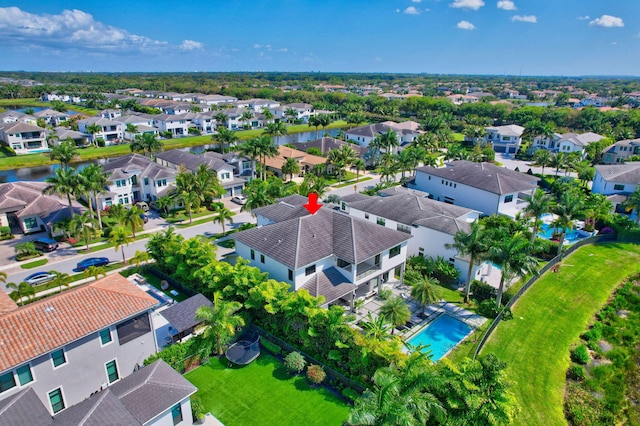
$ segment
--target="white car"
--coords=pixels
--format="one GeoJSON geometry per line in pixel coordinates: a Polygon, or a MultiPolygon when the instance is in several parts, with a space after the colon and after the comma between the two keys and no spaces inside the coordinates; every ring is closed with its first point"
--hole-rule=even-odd
{"type": "Polygon", "coordinates": [[[233,197],[232,197],[231,201],[238,204],[242,205],[246,204],[247,200],[247,198],[243,195],[237,195],[233,197]]]}
{"type": "Polygon", "coordinates": [[[24,282],[28,283],[29,285],[34,286],[40,285],[54,280],[57,276],[52,272],[46,272],[38,272],[30,275],[24,279],[24,282]]]}

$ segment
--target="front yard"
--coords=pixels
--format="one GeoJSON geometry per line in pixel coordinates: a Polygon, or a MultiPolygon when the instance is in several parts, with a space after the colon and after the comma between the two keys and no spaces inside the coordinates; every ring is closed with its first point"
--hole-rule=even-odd
{"type": "Polygon", "coordinates": [[[185,378],[198,388],[197,394],[201,399],[203,406],[227,426],[258,425],[341,425],[347,418],[350,406],[338,397],[322,387],[314,388],[310,387],[306,378],[302,376],[290,377],[279,360],[263,351],[259,358],[248,366],[228,368],[226,359],[212,358],[209,363],[185,374],[185,378]]]}

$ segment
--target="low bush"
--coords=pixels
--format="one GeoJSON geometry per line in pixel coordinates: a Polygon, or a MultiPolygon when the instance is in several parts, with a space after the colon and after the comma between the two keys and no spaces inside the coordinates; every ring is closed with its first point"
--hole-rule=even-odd
{"type": "Polygon", "coordinates": [[[490,299],[486,299],[479,303],[477,309],[479,314],[487,318],[492,318],[490,319],[496,318],[500,310],[500,309],[496,307],[496,302],[490,299]]]}
{"type": "Polygon", "coordinates": [[[326,374],[323,368],[319,365],[310,365],[307,369],[307,377],[309,381],[313,384],[318,385],[324,381],[326,377],[326,374]]]}
{"type": "Polygon", "coordinates": [[[532,255],[545,260],[549,260],[556,256],[558,248],[558,242],[540,238],[538,238],[534,247],[532,251],[532,255]]]}
{"type": "Polygon", "coordinates": [[[282,350],[282,348],[278,345],[264,339],[261,339],[261,343],[264,348],[268,351],[277,356],[281,354],[282,350]]]}
{"type": "Polygon", "coordinates": [[[569,369],[567,373],[567,377],[573,380],[581,381],[582,380],[586,377],[585,368],[581,365],[577,365],[573,364],[569,369]]]}
{"type": "Polygon", "coordinates": [[[292,374],[298,374],[303,371],[303,370],[306,365],[306,361],[304,357],[301,353],[297,352],[290,352],[284,359],[284,365],[287,370],[292,374]]]}
{"type": "Polygon", "coordinates": [[[486,300],[491,300],[495,299],[496,295],[496,290],[489,285],[477,280],[473,280],[470,287],[472,295],[472,298],[476,300],[478,304],[486,300]]]}
{"type": "Polygon", "coordinates": [[[360,397],[360,394],[352,388],[346,387],[341,392],[342,396],[351,401],[354,402],[360,397]]]}
{"type": "Polygon", "coordinates": [[[573,350],[571,354],[571,357],[573,361],[579,364],[585,365],[589,363],[590,359],[590,357],[588,349],[585,345],[580,345],[573,350]]]}

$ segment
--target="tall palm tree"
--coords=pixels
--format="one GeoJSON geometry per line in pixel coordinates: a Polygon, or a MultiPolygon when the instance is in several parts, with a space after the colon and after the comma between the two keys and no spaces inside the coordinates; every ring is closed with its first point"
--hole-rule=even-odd
{"type": "Polygon", "coordinates": [[[99,205],[98,200],[98,196],[106,192],[106,186],[113,184],[109,179],[109,173],[104,171],[103,166],[98,164],[92,164],[82,169],[79,173],[79,177],[82,181],[82,185],[93,195],[93,203],[89,199],[89,205],[91,210],[93,204],[95,204],[99,228],[102,229],[101,207],[99,205]]]}
{"type": "Polygon", "coordinates": [[[215,199],[220,197],[226,192],[219,182],[217,172],[211,169],[208,169],[206,165],[201,164],[196,171],[194,178],[190,181],[193,188],[199,195],[200,199],[200,204],[204,205],[207,200],[215,199]]]}
{"type": "Polygon", "coordinates": [[[110,206],[109,205],[108,213],[110,218],[115,219],[113,220],[117,223],[121,223],[124,219],[127,213],[127,211],[126,207],[122,204],[114,204],[110,206]]]}
{"type": "Polygon", "coordinates": [[[261,113],[263,114],[264,118],[267,122],[267,123],[274,118],[274,117],[273,113],[269,110],[269,108],[265,106],[265,107],[262,108],[261,113]]]}
{"type": "Polygon", "coordinates": [[[565,167],[566,163],[566,157],[565,153],[561,152],[560,152],[553,154],[550,156],[549,165],[550,166],[555,168],[555,175],[557,176],[561,168],[565,167]]]}
{"type": "Polygon", "coordinates": [[[129,236],[129,232],[123,225],[117,225],[112,228],[109,240],[109,243],[114,244],[114,248],[116,252],[121,249],[123,265],[126,265],[126,260],[124,251],[124,247],[127,246],[135,240],[129,236]]]}
{"type": "Polygon", "coordinates": [[[378,136],[377,139],[379,139],[380,147],[386,150],[384,151],[391,154],[393,153],[393,149],[399,145],[399,143],[397,135],[394,131],[389,128],[387,132],[383,134],[378,136]]]}
{"type": "Polygon", "coordinates": [[[240,122],[241,120],[244,124],[243,127],[247,127],[247,122],[251,121],[254,117],[254,115],[252,111],[250,110],[248,110],[243,112],[239,120],[240,122]]]}
{"type": "Polygon", "coordinates": [[[399,297],[395,296],[390,296],[385,302],[381,308],[379,314],[386,319],[389,323],[393,325],[392,333],[393,335],[396,327],[405,324],[411,317],[411,313],[405,301],[399,297]]]}
{"type": "MultiPolygon", "coordinates": [[[[263,136],[258,138],[256,142],[258,146],[259,157],[259,161],[261,164],[261,179],[264,180],[266,179],[266,158],[273,158],[279,154],[279,150],[277,144],[275,144],[271,138],[266,136],[263,136]]],[[[278,124],[282,124],[280,121],[278,124]]]]}
{"type": "Polygon", "coordinates": [[[315,139],[318,139],[318,128],[321,124],[321,120],[319,119],[318,115],[313,115],[309,117],[308,121],[308,125],[311,126],[315,127],[315,139]]]}
{"type": "Polygon", "coordinates": [[[86,211],[81,214],[72,217],[69,225],[70,227],[70,234],[76,238],[80,235],[82,235],[87,251],[89,248],[89,241],[93,238],[102,234],[101,230],[98,227],[98,223],[91,211],[86,211]]]}
{"type": "Polygon", "coordinates": [[[410,293],[412,298],[422,306],[422,315],[424,315],[426,310],[426,306],[432,304],[436,303],[440,300],[440,296],[437,287],[439,283],[437,279],[427,276],[421,275],[419,278],[409,283],[411,288],[410,293]]]}
{"type": "Polygon", "coordinates": [[[553,197],[540,189],[536,189],[527,206],[523,210],[525,216],[533,220],[531,243],[534,243],[538,229],[540,217],[544,214],[550,212],[553,206],[553,197]]]}
{"type": "Polygon", "coordinates": [[[216,206],[214,211],[215,213],[213,220],[213,222],[221,225],[222,229],[222,237],[226,236],[225,223],[227,220],[229,223],[233,223],[233,219],[234,213],[227,208],[223,205],[216,206]]]}
{"type": "Polygon", "coordinates": [[[35,294],[35,289],[29,284],[25,282],[21,282],[17,285],[14,283],[7,283],[6,285],[7,289],[14,290],[9,293],[9,297],[15,302],[18,302],[22,307],[25,303],[25,297],[27,297],[30,301],[35,294]]]}
{"type": "Polygon", "coordinates": [[[264,129],[263,134],[275,137],[276,141],[276,145],[279,145],[279,137],[287,134],[288,133],[286,125],[282,121],[278,121],[273,123],[269,123],[264,129]]]}
{"type": "Polygon", "coordinates": [[[207,347],[209,352],[213,342],[215,341],[216,348],[218,355],[223,355],[223,345],[227,339],[234,335],[237,327],[245,325],[244,319],[240,316],[236,314],[242,307],[241,303],[234,301],[224,301],[220,293],[214,292],[213,306],[201,306],[196,312],[196,319],[202,321],[204,326],[203,339],[206,349],[207,347]]]}
{"type": "Polygon", "coordinates": [[[393,156],[397,168],[401,173],[401,181],[404,182],[405,178],[405,173],[413,168],[414,163],[414,159],[412,155],[410,150],[406,149],[393,156]]]}
{"type": "Polygon", "coordinates": [[[62,167],[66,169],[71,161],[77,156],[77,149],[75,145],[72,141],[68,139],[58,144],[53,146],[49,152],[49,156],[52,160],[59,161],[62,167]]]}
{"type": "Polygon", "coordinates": [[[542,173],[544,176],[544,171],[545,167],[551,165],[551,154],[548,150],[544,149],[540,149],[534,152],[534,160],[535,164],[541,167],[542,167],[542,173]]]}
{"type": "Polygon", "coordinates": [[[135,240],[136,236],[136,228],[144,226],[144,222],[141,216],[145,212],[139,207],[134,205],[127,209],[124,217],[121,223],[122,225],[130,227],[132,232],[132,236],[135,240]]]}
{"type": "Polygon", "coordinates": [[[70,283],[68,279],[70,278],[70,274],[64,273],[57,271],[52,271],[55,275],[55,277],[52,283],[59,287],[59,293],[63,292],[62,291],[62,287],[66,285],[67,289],[70,287],[70,283]]]}
{"type": "Polygon", "coordinates": [[[258,159],[261,154],[259,138],[254,138],[246,141],[241,145],[240,145],[238,150],[241,154],[246,156],[251,159],[251,166],[252,168],[251,179],[254,179],[256,176],[256,163],[258,159]]]}
{"type": "Polygon", "coordinates": [[[220,147],[221,152],[224,154],[226,151],[225,146],[230,146],[235,143],[238,139],[236,132],[225,127],[220,127],[217,129],[217,133],[212,136],[212,140],[218,143],[220,147]]]}
{"type": "Polygon", "coordinates": [[[320,125],[323,129],[324,130],[330,123],[331,125],[332,120],[331,116],[327,114],[319,114],[321,115],[317,115],[317,119],[320,125]]]}
{"type": "Polygon", "coordinates": [[[558,248],[557,255],[561,254],[567,229],[573,229],[574,225],[574,220],[582,214],[584,210],[583,200],[578,194],[570,192],[564,192],[553,208],[553,213],[557,215],[557,217],[552,224],[556,228],[560,228],[560,237],[558,243],[558,248]]]}
{"type": "Polygon", "coordinates": [[[225,113],[221,112],[220,112],[213,116],[216,121],[216,131],[220,131],[221,128],[227,128],[228,117],[225,113]]]}
{"type": "Polygon", "coordinates": [[[267,191],[268,189],[268,184],[264,181],[253,180],[256,183],[248,185],[244,190],[243,193],[247,198],[246,203],[242,206],[241,211],[250,211],[257,208],[272,204],[273,200],[269,195],[267,191]]]}
{"type": "Polygon", "coordinates": [[[635,220],[636,224],[640,222],[640,186],[637,186],[635,190],[630,194],[627,199],[624,203],[624,207],[636,211],[636,218],[635,220]]]}
{"type": "Polygon", "coordinates": [[[298,115],[296,108],[287,108],[284,113],[285,117],[286,117],[288,122],[292,124],[297,117],[298,115]]]}
{"type": "Polygon", "coordinates": [[[157,139],[155,134],[146,132],[146,133],[139,134],[134,137],[134,141],[130,144],[130,148],[132,152],[136,152],[140,151],[146,156],[148,152],[150,156],[155,152],[161,151],[163,146],[161,141],[157,139]]]}
{"type": "Polygon", "coordinates": [[[479,264],[486,257],[489,247],[487,243],[484,228],[479,221],[471,223],[469,232],[459,231],[454,235],[454,243],[444,245],[449,249],[457,249],[458,255],[470,257],[465,286],[464,302],[469,302],[470,286],[473,277],[472,275],[473,267],[479,264]]]}
{"type": "Polygon", "coordinates": [[[488,253],[488,257],[492,262],[501,267],[502,272],[496,299],[496,307],[500,308],[506,280],[524,276],[530,273],[537,273],[537,260],[530,254],[532,246],[530,241],[519,232],[512,236],[506,236],[498,241],[492,241],[488,253]]]}
{"type": "Polygon", "coordinates": [[[281,167],[281,171],[284,179],[286,179],[286,176],[289,175],[291,180],[293,179],[293,175],[300,173],[300,166],[298,162],[295,158],[291,157],[285,159],[285,161],[281,167]]]}
{"type": "Polygon", "coordinates": [[[141,265],[146,263],[149,259],[149,252],[145,251],[136,250],[135,254],[134,254],[133,258],[132,258],[137,268],[140,268],[141,265]]]}
{"type": "Polygon", "coordinates": [[[200,207],[200,197],[198,193],[194,190],[188,191],[183,189],[183,191],[176,193],[176,198],[181,201],[184,205],[187,212],[189,216],[189,224],[193,223],[192,217],[193,213],[193,209],[200,207]]]}
{"type": "Polygon", "coordinates": [[[360,171],[364,171],[366,169],[366,165],[364,161],[360,158],[356,158],[352,163],[350,166],[356,170],[356,183],[360,182],[359,181],[359,173],[360,171]]]}
{"type": "Polygon", "coordinates": [[[94,123],[86,126],[85,131],[91,135],[92,142],[94,143],[97,148],[97,140],[95,135],[98,133],[102,132],[102,127],[99,125],[94,123]]]}
{"type": "Polygon", "coordinates": [[[76,172],[74,168],[59,168],[55,170],[55,175],[44,180],[49,185],[43,189],[43,194],[48,195],[54,194],[61,197],[66,196],[68,203],[70,216],[73,217],[74,213],[72,202],[72,195],[76,193],[79,186],[79,181],[75,172],[76,172]]]}

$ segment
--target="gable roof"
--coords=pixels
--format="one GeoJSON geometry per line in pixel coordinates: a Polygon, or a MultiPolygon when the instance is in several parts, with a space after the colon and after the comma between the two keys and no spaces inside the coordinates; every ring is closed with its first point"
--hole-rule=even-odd
{"type": "Polygon", "coordinates": [[[8,134],[13,133],[36,132],[42,132],[42,135],[44,135],[45,129],[35,125],[23,122],[17,121],[19,122],[15,122],[1,125],[0,128],[3,132],[8,134]]]}
{"type": "Polygon", "coordinates": [[[537,183],[540,179],[534,176],[529,175],[514,171],[485,162],[477,163],[464,160],[459,160],[446,163],[444,167],[438,168],[430,166],[424,166],[416,168],[417,172],[424,173],[483,190],[492,193],[501,195],[506,194],[529,190],[537,187],[537,183]]]}
{"type": "Polygon", "coordinates": [[[138,420],[124,405],[110,389],[108,389],[86,399],[79,403],[69,407],[65,410],[55,416],[53,426],[98,426],[107,425],[130,426],[142,426],[143,423],[138,420]]]}
{"type": "Polygon", "coordinates": [[[123,320],[150,309],[157,304],[156,300],[117,273],[90,283],[24,306],[0,316],[0,372],[14,367],[123,320]]]}
{"type": "Polygon", "coordinates": [[[598,142],[606,137],[592,132],[588,132],[583,134],[567,133],[559,135],[559,143],[565,142],[569,142],[581,147],[585,147],[591,143],[598,142]]]}
{"type": "Polygon", "coordinates": [[[173,305],[161,311],[160,313],[178,332],[182,332],[191,328],[194,327],[202,321],[195,319],[196,311],[203,306],[212,306],[212,302],[203,295],[199,293],[179,303],[173,305]]]}
{"type": "Polygon", "coordinates": [[[234,234],[234,239],[255,249],[294,270],[332,255],[339,257],[350,263],[359,263],[385,250],[395,246],[411,238],[411,235],[387,228],[332,210],[320,209],[315,215],[306,215],[265,226],[247,230],[234,234]]]}
{"type": "Polygon", "coordinates": [[[157,158],[177,166],[182,166],[191,171],[197,171],[200,165],[205,165],[208,169],[216,171],[224,169],[232,170],[234,166],[231,166],[220,157],[213,155],[207,155],[207,153],[199,155],[177,149],[157,153],[155,158],[157,158]]]}
{"type": "Polygon", "coordinates": [[[298,149],[306,152],[311,147],[318,148],[325,156],[331,149],[339,149],[345,146],[351,147],[360,158],[368,149],[352,143],[347,142],[330,137],[324,137],[306,142],[297,142],[292,144],[298,149]]]}
{"type": "Polygon", "coordinates": [[[615,182],[633,184],[640,184],[640,162],[629,162],[629,163],[609,165],[596,165],[595,167],[598,174],[607,182],[615,182]]]}

